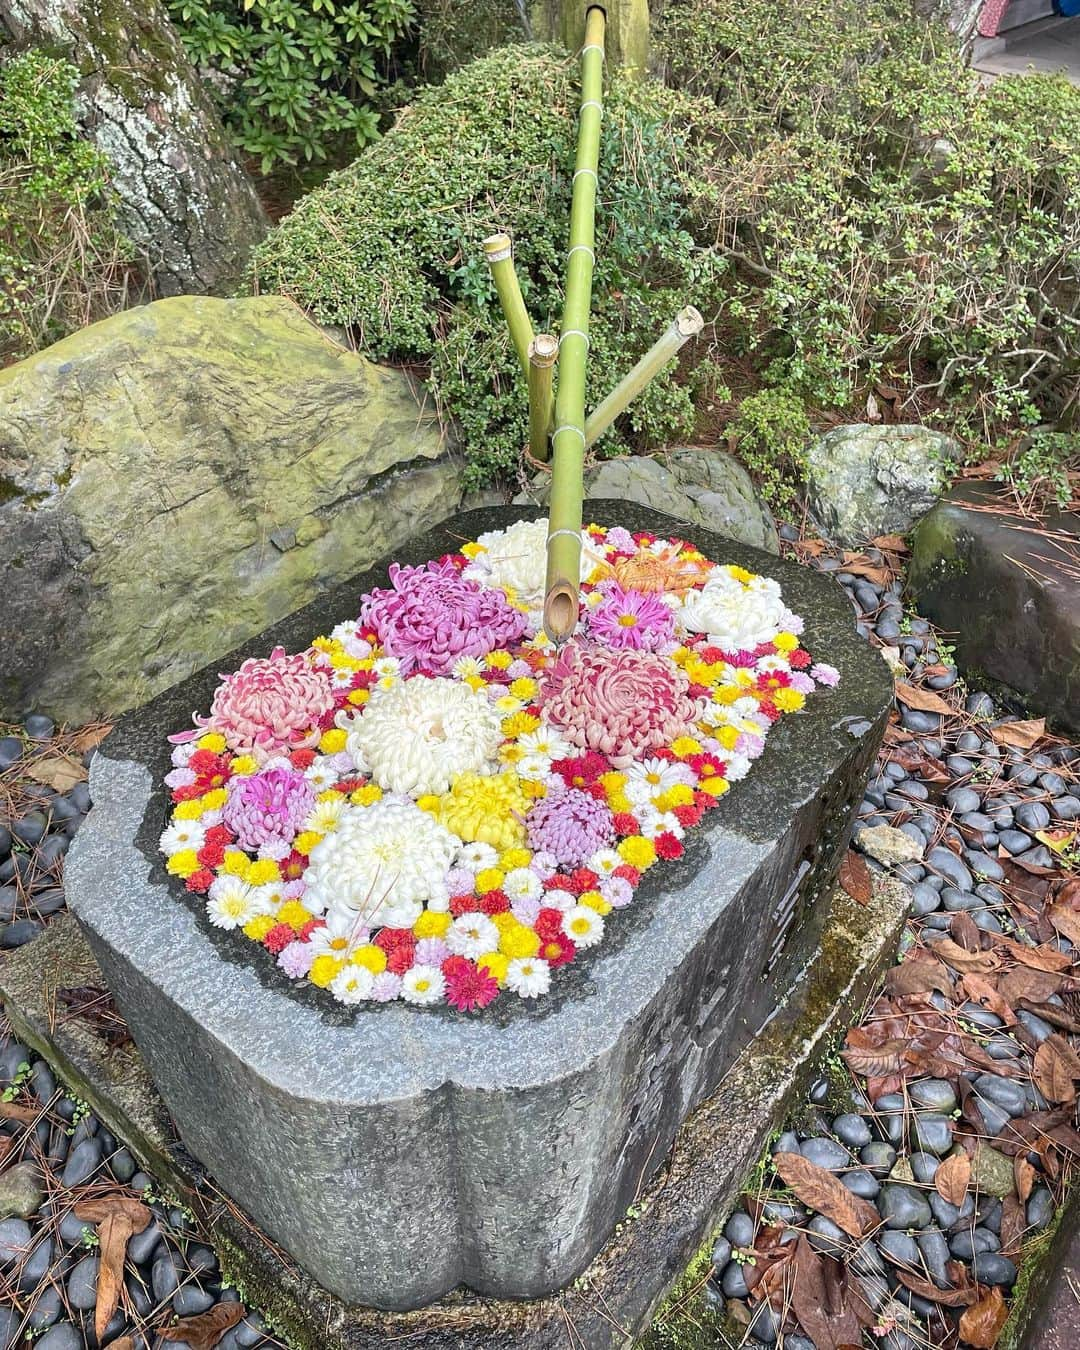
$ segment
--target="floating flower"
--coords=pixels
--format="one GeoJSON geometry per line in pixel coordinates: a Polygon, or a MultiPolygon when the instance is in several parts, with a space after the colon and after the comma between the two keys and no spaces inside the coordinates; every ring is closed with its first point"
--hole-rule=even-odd
{"type": "Polygon", "coordinates": [[[314,666],[306,654],[286,655],[282,648],[276,648],[268,659],[248,658],[235,673],[225,676],[214,695],[207,727],[221,734],[231,751],[253,754],[258,760],[319,742],[319,722],[334,708],[334,693],[327,670],[314,666]]]}
{"type": "Polygon", "coordinates": [[[484,1008],[497,997],[499,990],[498,981],[485,969],[481,969],[471,961],[459,956],[451,956],[442,966],[447,1002],[462,1011],[471,1011],[484,1008]]]}
{"type": "Polygon", "coordinates": [[[400,567],[395,564],[389,568],[391,589],[374,589],[361,604],[361,621],[374,629],[385,651],[399,661],[402,677],[415,672],[436,675],[448,674],[462,657],[477,657],[516,641],[525,633],[525,617],[508,604],[503,594],[466,579],[450,564],[429,563],[426,567],[400,567]]]}
{"type": "Polygon", "coordinates": [[[523,998],[535,998],[547,992],[550,986],[550,966],[546,961],[537,957],[510,959],[507,970],[506,981],[507,987],[523,998]]]}
{"type": "Polygon", "coordinates": [[[706,634],[709,641],[727,652],[751,651],[762,644],[770,642],[782,628],[786,610],[782,600],[779,585],[773,579],[758,576],[746,581],[741,578],[742,569],[715,567],[703,588],[689,592],[685,597],[678,617],[683,626],[691,632],[706,634]]]}
{"type": "Polygon", "coordinates": [[[376,690],[362,713],[354,720],[347,736],[347,749],[356,764],[367,768],[381,789],[414,795],[445,793],[458,773],[481,773],[494,769],[502,736],[499,715],[484,696],[453,680],[416,678],[390,688],[376,690]]]}
{"type": "Polygon", "coordinates": [[[563,866],[574,867],[584,864],[591,856],[615,840],[615,830],[612,814],[606,805],[580,789],[568,787],[556,781],[545,797],[533,805],[525,821],[531,847],[539,851],[550,852],[563,866]]]}
{"type": "Polygon", "coordinates": [[[487,776],[469,772],[460,773],[454,780],[453,787],[438,800],[434,815],[444,827],[464,841],[479,841],[501,851],[525,841],[524,818],[532,803],[525,795],[516,772],[509,771],[500,774],[487,776]]]}
{"type": "Polygon", "coordinates": [[[445,895],[443,879],[457,849],[459,841],[416,805],[406,803],[381,801],[369,807],[348,806],[337,829],[313,847],[305,877],[305,905],[334,912],[347,911],[372,928],[383,924],[395,928],[410,928],[430,900],[445,895]]]}
{"type": "Polygon", "coordinates": [[[235,834],[238,847],[250,851],[256,850],[272,840],[290,844],[315,803],[315,790],[307,778],[284,761],[270,765],[251,776],[231,779],[228,789],[228,795],[222,814],[223,823],[235,834]]]}
{"type": "Polygon", "coordinates": [[[657,594],[634,590],[625,590],[616,582],[600,588],[604,598],[598,606],[587,614],[587,629],[591,637],[612,647],[655,650],[673,638],[675,620],[672,610],[657,594]]]}
{"type": "Polygon", "coordinates": [[[545,711],[575,745],[606,754],[616,768],[629,763],[638,755],[666,745],[683,733],[695,717],[695,705],[688,692],[690,683],[671,660],[651,651],[615,650],[573,642],[567,644],[545,674],[543,686],[545,711]]]}
{"type": "Polygon", "coordinates": [[[642,548],[630,557],[618,560],[610,571],[622,588],[648,593],[664,593],[679,595],[704,582],[708,574],[709,564],[705,562],[680,558],[678,550],[671,545],[659,548],[642,548]]]}

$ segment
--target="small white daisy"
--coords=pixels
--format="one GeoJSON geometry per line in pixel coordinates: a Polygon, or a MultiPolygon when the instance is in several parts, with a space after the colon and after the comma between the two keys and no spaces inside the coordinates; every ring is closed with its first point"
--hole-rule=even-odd
{"type": "Polygon", "coordinates": [[[316,802],[303,824],[303,831],[312,831],[324,835],[335,829],[341,821],[346,809],[346,803],[344,797],[339,797],[316,802]]]}
{"type": "Polygon", "coordinates": [[[539,877],[528,867],[514,868],[505,874],[502,889],[510,900],[524,899],[537,900],[543,895],[543,887],[539,877]]]}
{"type": "Polygon", "coordinates": [[[480,841],[464,844],[458,853],[456,861],[459,866],[465,867],[475,872],[494,866],[498,857],[495,849],[490,845],[480,841]]]}
{"type": "Polygon", "coordinates": [[[563,932],[578,948],[587,948],[595,945],[601,941],[604,933],[604,921],[596,911],[585,905],[576,905],[564,914],[562,925],[563,932]]]}
{"type": "Polygon", "coordinates": [[[544,724],[534,730],[518,737],[517,742],[526,755],[535,754],[543,756],[552,761],[570,757],[575,753],[574,748],[558,731],[548,725],[544,724]]]}
{"type": "Polygon", "coordinates": [[[454,919],[444,938],[447,946],[455,954],[473,958],[497,949],[499,942],[499,931],[491,919],[481,912],[467,912],[454,919]]]}
{"type": "Polygon", "coordinates": [[[304,776],[317,792],[333,787],[340,776],[336,768],[329,763],[327,757],[317,755],[310,766],[304,770],[304,776]]]}
{"type": "Polygon", "coordinates": [[[310,939],[312,950],[315,956],[326,954],[340,960],[347,960],[356,946],[365,940],[367,931],[355,912],[350,911],[346,913],[332,911],[328,914],[326,925],[313,930],[310,939]]]}
{"type": "Polygon", "coordinates": [[[612,874],[621,865],[623,861],[619,854],[613,849],[600,849],[587,862],[588,869],[602,876],[612,874]]]}
{"type": "Polygon", "coordinates": [[[225,875],[215,879],[210,888],[206,908],[210,921],[214,926],[228,930],[244,926],[259,914],[265,912],[261,907],[261,898],[252,887],[233,876],[225,875]]]}
{"type": "Polygon", "coordinates": [[[752,763],[746,755],[731,755],[727,762],[725,777],[729,782],[736,782],[746,777],[752,763]]]}
{"type": "Polygon", "coordinates": [[[400,668],[400,663],[396,658],[386,656],[376,659],[373,666],[375,674],[380,677],[397,676],[400,668]]]}
{"type": "Polygon", "coordinates": [[[445,988],[444,976],[439,968],[426,965],[414,965],[402,978],[401,997],[408,1002],[420,1005],[429,1005],[438,1002],[443,996],[445,988]]]}
{"type": "Polygon", "coordinates": [[[534,998],[546,993],[550,987],[550,967],[547,962],[535,957],[512,959],[507,966],[506,984],[509,989],[523,998],[534,998]]]}
{"type": "Polygon", "coordinates": [[[554,888],[544,892],[544,907],[554,909],[564,913],[574,909],[578,904],[578,897],[571,892],[558,888],[554,888]]]}
{"type": "Polygon", "coordinates": [[[370,998],[374,981],[373,973],[363,966],[349,964],[334,978],[329,987],[336,999],[344,1004],[353,1005],[370,998]]]}
{"type": "Polygon", "coordinates": [[[206,829],[201,820],[174,820],[162,834],[159,840],[159,848],[167,856],[190,849],[197,852],[205,843],[206,829]]]}
{"type": "Polygon", "coordinates": [[[479,659],[471,656],[462,656],[452,666],[452,674],[459,679],[478,676],[483,673],[484,665],[479,659]]]}
{"type": "Polygon", "coordinates": [[[521,755],[513,765],[520,779],[537,782],[542,781],[546,778],[550,770],[552,761],[547,756],[535,753],[521,755]]]}

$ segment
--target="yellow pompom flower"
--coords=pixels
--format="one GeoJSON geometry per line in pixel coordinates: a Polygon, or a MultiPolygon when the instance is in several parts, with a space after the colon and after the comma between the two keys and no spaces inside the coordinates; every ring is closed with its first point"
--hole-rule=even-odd
{"type": "Polygon", "coordinates": [[[511,765],[518,763],[524,756],[524,751],[521,746],[511,741],[503,744],[500,748],[498,753],[501,762],[511,765]]]}
{"type": "Polygon", "coordinates": [[[337,644],[326,635],[321,635],[314,638],[310,644],[311,648],[326,653],[330,653],[337,644]]]}
{"type": "Polygon", "coordinates": [[[184,849],[171,855],[166,862],[166,871],[171,875],[178,876],[185,879],[194,874],[200,867],[195,849],[184,849]]]}
{"type": "Polygon", "coordinates": [[[335,727],[324,732],[320,738],[319,749],[325,754],[337,754],[345,749],[347,734],[344,729],[335,727]]]}
{"type": "Polygon", "coordinates": [[[449,791],[441,797],[436,817],[441,824],[466,842],[485,842],[500,851],[521,844],[525,838],[525,829],[522,820],[528,809],[528,798],[516,773],[510,770],[495,775],[484,775],[468,772],[457,774],[449,791]]]}
{"type": "Polygon", "coordinates": [[[754,574],[746,569],[736,565],[731,565],[728,569],[731,576],[745,585],[754,580],[754,574]]]}
{"type": "Polygon", "coordinates": [[[242,755],[235,758],[232,762],[231,767],[233,776],[248,776],[256,772],[258,766],[256,760],[251,755],[242,755]]]}
{"type": "Polygon", "coordinates": [[[235,849],[226,849],[220,870],[225,874],[246,880],[253,861],[243,852],[235,849]]]}
{"type": "Polygon", "coordinates": [[[480,870],[475,877],[475,886],[477,894],[483,894],[501,887],[505,878],[504,872],[500,868],[491,867],[480,870]]]}
{"type": "Polygon", "coordinates": [[[512,848],[505,851],[499,859],[500,868],[505,872],[519,868],[527,867],[532,857],[532,852],[526,848],[512,848]]]}
{"type": "Polygon", "coordinates": [[[227,790],[224,788],[216,788],[208,792],[201,798],[202,810],[209,810],[218,809],[224,806],[227,798],[227,790]]]}
{"type": "Polygon", "coordinates": [[[500,933],[519,923],[515,915],[509,911],[501,911],[490,916],[492,922],[500,933]]]}
{"type": "Polygon", "coordinates": [[[430,813],[437,812],[439,805],[440,799],[437,794],[424,794],[416,799],[416,805],[420,809],[430,813]]]}
{"type": "Polygon", "coordinates": [[[485,547],[477,542],[473,541],[463,545],[460,550],[461,554],[470,560],[475,558],[487,550],[485,547]]]}
{"type": "Polygon", "coordinates": [[[209,732],[199,737],[196,742],[197,749],[210,751],[215,754],[224,752],[226,748],[226,742],[224,736],[216,732],[209,732]]]}
{"type": "Polygon", "coordinates": [[[294,838],[293,847],[295,851],[307,856],[323,836],[315,831],[308,830],[300,833],[294,838]]]}
{"type": "Polygon", "coordinates": [[[540,940],[537,932],[515,920],[513,926],[507,925],[500,935],[499,950],[510,960],[535,956],[539,950],[540,940]]]}
{"type": "Polygon", "coordinates": [[[599,891],[587,891],[580,896],[579,903],[589,907],[602,916],[606,916],[612,909],[612,905],[604,899],[599,891]]]}
{"type": "Polygon", "coordinates": [[[173,812],[172,819],[178,821],[200,819],[205,809],[201,798],[184,801],[177,804],[173,812]]]}
{"type": "Polygon", "coordinates": [[[614,771],[610,771],[601,775],[598,780],[607,794],[621,791],[625,787],[627,779],[627,774],[614,771]]]}
{"type": "Polygon", "coordinates": [[[387,962],[387,957],[385,952],[375,944],[368,943],[360,946],[353,952],[350,959],[352,964],[364,967],[374,974],[378,974],[385,970],[387,962]]]}
{"type": "Polygon", "coordinates": [[[656,851],[652,840],[642,836],[630,836],[620,841],[616,848],[623,861],[640,870],[644,870],[651,866],[656,860],[656,851]]]}
{"type": "Polygon", "coordinates": [[[450,928],[452,920],[450,913],[424,910],[413,925],[413,932],[418,939],[438,937],[442,937],[450,928]]]}
{"type": "Polygon", "coordinates": [[[732,726],[724,726],[714,730],[715,737],[724,749],[729,751],[733,750],[738,740],[740,733],[736,727],[732,726]]]}
{"type": "MultiPolygon", "coordinates": [[[[539,717],[524,711],[518,711],[503,719],[501,726],[502,734],[509,738],[514,738],[536,730],[542,724],[539,717]]],[[[524,681],[515,681],[516,685],[524,681]]]]}
{"type": "Polygon", "coordinates": [[[729,790],[730,784],[725,778],[718,776],[713,776],[700,780],[699,785],[700,790],[706,792],[715,797],[719,797],[725,794],[729,790]]]}
{"type": "Polygon", "coordinates": [[[779,652],[791,652],[798,648],[799,644],[799,638],[794,634],[787,631],[782,631],[774,639],[774,645],[779,652]]]}
{"type": "Polygon", "coordinates": [[[261,942],[269,931],[276,925],[277,921],[274,917],[267,915],[257,915],[243,927],[244,934],[250,939],[261,942]]]}
{"type": "Polygon", "coordinates": [[[370,691],[366,689],[353,689],[347,696],[347,701],[354,706],[360,706],[366,703],[370,697],[370,691]]]}
{"type": "Polygon", "coordinates": [[[532,700],[538,689],[537,681],[530,677],[519,677],[512,681],[509,687],[509,692],[514,696],[528,702],[532,700]]]}
{"type": "Polygon", "coordinates": [[[664,809],[672,810],[679,806],[692,805],[694,796],[693,790],[688,784],[678,783],[669,788],[663,795],[668,804],[664,809]]]}
{"type": "Polygon", "coordinates": [[[475,691],[485,688],[486,682],[482,675],[469,675],[464,677],[463,682],[468,686],[475,691]]]}
{"type": "Polygon", "coordinates": [[[497,981],[500,986],[505,984],[510,958],[500,952],[489,952],[481,955],[477,960],[477,964],[480,969],[485,970],[497,981]]]}
{"type": "Polygon", "coordinates": [[[488,654],[484,660],[488,668],[493,669],[504,670],[508,668],[511,663],[513,658],[509,652],[504,650],[496,650],[488,654]]]}
{"type": "Polygon", "coordinates": [[[309,910],[297,901],[291,900],[284,903],[277,912],[276,918],[277,922],[287,924],[298,932],[314,917],[309,910]]]}
{"type": "Polygon", "coordinates": [[[312,983],[321,988],[327,988],[341,970],[343,962],[327,954],[321,954],[314,959],[308,978],[312,983]]]}
{"type": "Polygon", "coordinates": [[[671,750],[677,757],[682,758],[701,753],[703,748],[700,742],[690,736],[681,736],[672,741],[671,750]]]}
{"type": "Polygon", "coordinates": [[[633,806],[628,796],[622,791],[612,792],[607,795],[607,803],[609,808],[613,813],[628,812],[632,812],[633,806]]]}
{"type": "Polygon", "coordinates": [[[805,696],[799,691],[793,688],[787,687],[774,691],[771,702],[783,712],[790,713],[800,710],[805,705],[805,696]]]}
{"type": "Polygon", "coordinates": [[[251,862],[248,868],[246,877],[247,883],[253,886],[267,884],[280,880],[280,870],[277,862],[272,859],[259,859],[251,862]]]}
{"type": "Polygon", "coordinates": [[[372,805],[383,797],[382,789],[377,784],[369,783],[351,793],[350,800],[353,804],[364,806],[372,805]]]}
{"type": "Polygon", "coordinates": [[[522,780],[521,785],[522,791],[525,797],[533,799],[538,799],[543,798],[546,794],[547,789],[545,784],[539,780],[522,780]]]}

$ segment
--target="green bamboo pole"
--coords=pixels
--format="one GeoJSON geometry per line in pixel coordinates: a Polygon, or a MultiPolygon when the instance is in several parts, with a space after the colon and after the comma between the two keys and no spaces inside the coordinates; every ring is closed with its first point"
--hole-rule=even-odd
{"type": "Polygon", "coordinates": [[[528,347],[533,338],[533,329],[523,299],[513,260],[511,239],[506,233],[497,233],[484,240],[483,246],[485,254],[523,374],[528,380],[529,368],[528,347]]]}
{"type": "Polygon", "coordinates": [[[550,457],[549,437],[551,432],[553,415],[553,372],[558,353],[558,341],[550,334],[542,333],[536,335],[528,347],[529,437],[530,452],[535,460],[546,462],[550,457]]]}
{"type": "Polygon", "coordinates": [[[586,10],[578,138],[572,194],[567,271],[560,339],[558,387],[553,437],[553,466],[548,535],[544,631],[559,644],[572,635],[578,619],[585,433],[585,379],[595,240],[595,207],[602,108],[605,13],[594,5],[586,10]]]}
{"type": "Polygon", "coordinates": [[[585,440],[586,448],[592,445],[627,407],[677,354],[687,341],[702,330],[704,321],[700,313],[691,305],[679,312],[667,330],[590,414],[585,423],[585,440]]]}

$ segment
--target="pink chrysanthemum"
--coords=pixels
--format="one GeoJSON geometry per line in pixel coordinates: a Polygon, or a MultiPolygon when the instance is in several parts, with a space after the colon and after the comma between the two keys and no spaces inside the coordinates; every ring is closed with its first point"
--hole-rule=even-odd
{"type": "Polygon", "coordinates": [[[426,567],[390,566],[391,589],[375,589],[362,601],[361,621],[375,630],[386,653],[399,660],[402,674],[420,673],[438,676],[448,674],[457,660],[464,656],[479,657],[516,641],[525,633],[526,616],[511,607],[502,592],[465,579],[450,564],[432,563],[426,567]]]}
{"type": "Polygon", "coordinates": [[[617,769],[646,753],[666,745],[685,732],[696,717],[695,703],[689,694],[689,680],[669,658],[649,651],[613,650],[596,644],[568,643],[545,674],[543,685],[544,707],[549,718],[574,745],[606,754],[617,769]]]}
{"type": "Polygon", "coordinates": [[[223,822],[235,834],[238,847],[246,851],[255,851],[272,840],[285,849],[282,857],[289,855],[288,847],[315,803],[315,790],[304,774],[278,763],[246,778],[234,779],[229,786],[229,794],[223,809],[223,822]]]}
{"type": "Polygon", "coordinates": [[[497,997],[499,988],[496,980],[487,970],[483,970],[463,956],[456,955],[448,957],[441,967],[445,980],[445,994],[447,1002],[461,1011],[471,1011],[486,1007],[497,997]]]}
{"type": "Polygon", "coordinates": [[[674,613],[657,594],[632,589],[624,590],[616,581],[601,584],[604,599],[596,609],[589,611],[587,617],[588,631],[593,638],[615,648],[642,650],[655,650],[672,639],[674,632],[674,613]]]}
{"type": "Polygon", "coordinates": [[[562,866],[580,867],[599,850],[611,844],[615,836],[614,820],[608,807],[585,792],[553,782],[545,796],[533,804],[526,817],[526,825],[531,849],[550,853],[562,866]]]}
{"type": "Polygon", "coordinates": [[[277,754],[317,744],[321,720],[334,710],[335,700],[329,674],[324,668],[313,666],[305,654],[286,655],[283,648],[275,648],[269,659],[248,658],[237,671],[224,677],[215,693],[206,728],[222,734],[231,751],[251,754],[261,761],[277,754]]]}

